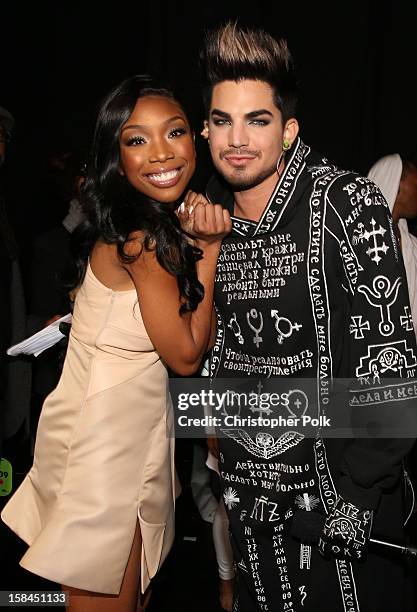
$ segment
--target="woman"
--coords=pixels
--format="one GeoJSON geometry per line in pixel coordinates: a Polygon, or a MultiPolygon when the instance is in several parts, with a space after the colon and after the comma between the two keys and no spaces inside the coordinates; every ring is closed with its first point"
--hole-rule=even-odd
{"type": "Polygon", "coordinates": [[[70,593],[70,610],[135,610],[139,583],[143,594],[169,551],[174,537],[174,497],[173,424],[167,384],[167,366],[182,376],[195,372],[209,341],[215,266],[222,238],[230,231],[230,218],[220,205],[208,205],[203,196],[188,191],[185,202],[194,208],[194,223],[198,224],[200,239],[191,246],[182,232],[175,212],[196,166],[193,135],[183,109],[170,92],[155,85],[149,77],[137,76],[127,79],[110,92],[102,104],[95,129],[90,166],[84,186],[86,216],[82,253],[78,262],[80,287],[77,294],[68,349],[60,382],[44,404],[39,424],[33,467],[2,513],[3,520],[30,546],[20,564],[27,569],[60,584],[70,593]]]}

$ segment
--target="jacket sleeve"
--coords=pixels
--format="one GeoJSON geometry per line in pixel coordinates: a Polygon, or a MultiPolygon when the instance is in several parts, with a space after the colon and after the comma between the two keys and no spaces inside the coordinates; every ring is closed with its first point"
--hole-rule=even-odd
{"type": "Polygon", "coordinates": [[[370,180],[354,175],[353,180],[344,187],[344,199],[348,198],[348,205],[344,207],[344,236],[346,243],[341,254],[346,266],[346,251],[351,254],[349,262],[354,262],[346,276],[350,297],[349,338],[349,378],[353,383],[349,393],[349,400],[353,429],[367,430],[366,437],[355,436],[348,444],[340,467],[341,476],[338,487],[342,495],[357,505],[368,508],[376,508],[382,492],[395,484],[400,476],[402,460],[411,448],[415,440],[417,405],[415,374],[417,367],[416,340],[412,322],[406,277],[399,241],[396,236],[388,206],[379,189],[370,180]]]}

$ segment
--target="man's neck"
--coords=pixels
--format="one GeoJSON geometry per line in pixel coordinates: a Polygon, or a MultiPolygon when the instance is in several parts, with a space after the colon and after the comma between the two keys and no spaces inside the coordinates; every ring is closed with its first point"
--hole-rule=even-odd
{"type": "Polygon", "coordinates": [[[233,193],[235,201],[234,206],[234,215],[241,218],[258,222],[269,200],[278,180],[278,175],[275,173],[258,185],[250,189],[233,193]]]}

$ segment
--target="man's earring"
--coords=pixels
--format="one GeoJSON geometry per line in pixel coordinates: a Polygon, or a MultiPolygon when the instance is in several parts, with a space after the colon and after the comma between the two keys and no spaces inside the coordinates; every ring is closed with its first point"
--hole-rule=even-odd
{"type": "Polygon", "coordinates": [[[291,144],[288,139],[285,139],[284,138],[282,147],[284,151],[288,151],[291,147],[291,144]]]}

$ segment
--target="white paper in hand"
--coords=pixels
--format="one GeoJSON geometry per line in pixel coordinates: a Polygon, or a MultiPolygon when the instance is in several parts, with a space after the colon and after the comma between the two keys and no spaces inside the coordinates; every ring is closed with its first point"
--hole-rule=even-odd
{"type": "Polygon", "coordinates": [[[25,354],[37,356],[45,350],[51,347],[61,340],[64,336],[59,329],[60,322],[71,323],[72,317],[71,313],[70,313],[58,319],[43,329],[23,341],[8,348],[7,354],[11,356],[16,356],[20,354],[25,354]]]}

